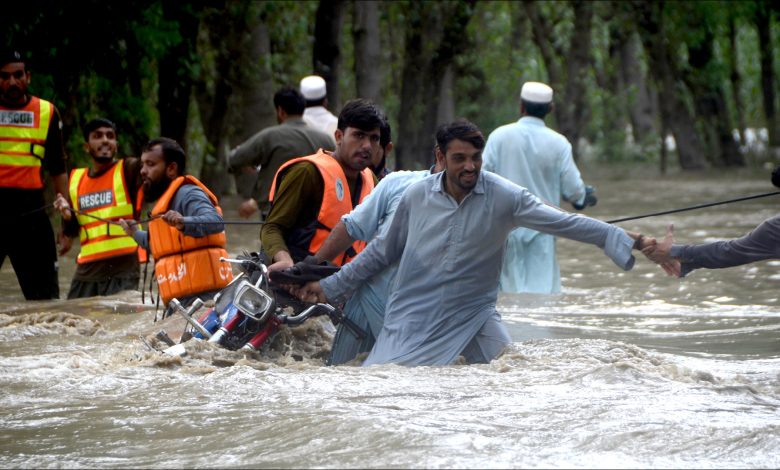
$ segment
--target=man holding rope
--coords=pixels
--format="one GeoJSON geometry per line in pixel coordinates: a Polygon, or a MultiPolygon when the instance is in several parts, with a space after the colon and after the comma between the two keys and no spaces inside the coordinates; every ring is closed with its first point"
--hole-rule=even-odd
{"type": "Polygon", "coordinates": [[[233,279],[230,266],[219,261],[220,257],[227,257],[224,224],[216,196],[202,183],[192,176],[185,174],[186,155],[180,145],[172,139],[162,137],[150,141],[145,147],[141,157],[142,166],[141,173],[145,201],[154,202],[148,231],[139,230],[136,221],[120,220],[121,227],[143,248],[148,249],[155,260],[155,272],[161,299],[166,306],[175,297],[186,307],[197,298],[208,299],[233,279]]]}
{"type": "Polygon", "coordinates": [[[125,290],[137,290],[139,282],[139,252],[137,243],[125,233],[117,221],[122,218],[139,218],[140,206],[140,160],[136,158],[115,159],[118,143],[116,125],[108,119],[98,118],[88,121],[83,130],[85,140],[84,148],[92,158],[91,168],[80,168],[72,170],[69,181],[69,200],[59,193],[54,204],[62,216],[65,234],[72,237],[79,236],[81,248],[77,260],[77,266],[68,294],[68,299],[110,295],[125,290]]]}
{"type": "MultiPolygon", "coordinates": [[[[9,257],[26,300],[59,299],[57,248],[51,223],[45,209],[51,206],[45,204],[43,170],[47,171],[57,193],[66,194],[67,188],[66,155],[64,150],[59,113],[52,103],[26,93],[31,77],[25,60],[18,51],[0,52],[0,198],[4,203],[4,229],[0,231],[0,266],[9,257]]],[[[58,239],[61,254],[67,252],[71,244],[70,239],[60,233],[58,239]]]]}

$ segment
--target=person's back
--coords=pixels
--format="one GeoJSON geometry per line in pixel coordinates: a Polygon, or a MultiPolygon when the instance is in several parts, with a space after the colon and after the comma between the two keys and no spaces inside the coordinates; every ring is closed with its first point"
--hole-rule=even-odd
{"type": "Polygon", "coordinates": [[[581,175],[576,166],[570,165],[568,160],[571,155],[571,145],[564,136],[546,126],[543,120],[532,116],[524,116],[514,123],[499,127],[488,138],[490,153],[486,149],[485,169],[498,174],[521,186],[526,188],[546,202],[559,206],[564,189],[578,189],[582,184],[581,175]],[[499,155],[510,155],[514,153],[516,158],[494,158],[499,155]]]}
{"type": "MultiPolygon", "coordinates": [[[[577,208],[584,208],[587,191],[572,155],[572,146],[564,136],[547,127],[543,119],[552,109],[552,89],[543,83],[526,82],[521,93],[521,117],[517,122],[499,127],[488,138],[484,154],[484,169],[500,175],[521,186],[526,188],[546,203],[560,207],[561,197],[571,202],[577,208]]],[[[519,228],[507,239],[507,251],[504,259],[500,285],[501,291],[515,293],[527,292],[536,293],[557,293],[561,289],[560,272],[556,256],[555,237],[534,230],[519,228]]]]}
{"type": "Polygon", "coordinates": [[[280,167],[286,162],[294,158],[313,154],[320,150],[334,150],[333,140],[324,133],[307,125],[301,117],[306,103],[298,91],[290,87],[283,87],[274,95],[278,125],[265,128],[234,149],[228,157],[228,170],[236,175],[237,192],[245,199],[238,212],[246,218],[259,208],[266,212],[268,205],[268,196],[274,176],[280,167]],[[247,181],[244,175],[252,176],[247,181]]]}
{"type": "Polygon", "coordinates": [[[284,123],[264,130],[260,138],[263,149],[261,153],[268,156],[268,162],[262,167],[258,177],[256,192],[261,206],[268,203],[268,196],[274,176],[282,164],[293,158],[315,154],[319,149],[328,150],[333,150],[332,139],[322,132],[309,126],[299,117],[287,119],[284,123]]]}

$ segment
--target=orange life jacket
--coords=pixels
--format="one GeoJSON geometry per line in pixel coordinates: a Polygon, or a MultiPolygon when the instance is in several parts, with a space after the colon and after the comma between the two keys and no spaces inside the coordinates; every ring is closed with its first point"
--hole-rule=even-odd
{"type": "Polygon", "coordinates": [[[183,184],[195,184],[207,194],[219,214],[223,214],[217,203],[217,198],[209,189],[194,177],[187,175],[176,178],[157,202],[152,210],[153,219],[149,223],[149,244],[152,256],[155,260],[155,270],[160,295],[165,305],[172,299],[219,289],[227,285],[233,278],[232,270],[229,264],[220,262],[218,258],[229,256],[225,250],[226,240],[224,231],[198,238],[187,236],[167,223],[159,217],[168,211],[174,195],[183,184]]]}
{"type": "Polygon", "coordinates": [[[49,102],[33,96],[26,106],[17,109],[0,106],[0,187],[6,187],[24,189],[43,189],[44,183],[41,173],[42,161],[45,155],[45,145],[54,110],[53,105],[49,102]]]}
{"type": "Polygon", "coordinates": [[[69,181],[69,193],[72,207],[79,211],[77,218],[80,225],[79,234],[81,249],[76,261],[80,264],[135,253],[138,247],[132,237],[126,235],[121,226],[96,219],[97,216],[104,220],[117,221],[121,219],[132,219],[136,215],[128,192],[124,174],[124,161],[120,160],[98,177],[90,177],[87,168],[80,168],[72,170],[69,181]]]}
{"type": "MultiPolygon", "coordinates": [[[[321,207],[316,222],[316,227],[310,239],[294,242],[289,236],[286,240],[289,249],[293,250],[293,245],[302,245],[297,247],[305,250],[310,254],[315,254],[320,248],[342,216],[349,213],[353,208],[350,190],[346,177],[338,161],[321,149],[314,155],[297,158],[290,160],[281,166],[275,175],[269,195],[269,201],[273,204],[275,193],[281,183],[280,175],[291,165],[304,161],[314,164],[322,177],[324,182],[324,189],[321,207]]],[[[362,183],[358,203],[366,197],[374,187],[374,177],[370,169],[366,168],[360,172],[362,183]]],[[[367,245],[362,241],[356,241],[349,250],[330,261],[339,266],[348,262],[367,245]]]]}

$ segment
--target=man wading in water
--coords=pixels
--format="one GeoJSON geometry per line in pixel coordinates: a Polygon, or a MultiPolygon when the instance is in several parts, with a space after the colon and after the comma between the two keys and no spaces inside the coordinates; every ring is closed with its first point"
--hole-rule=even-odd
{"type": "Polygon", "coordinates": [[[391,363],[410,365],[444,365],[453,363],[461,355],[470,363],[487,363],[499,354],[511,339],[496,310],[498,283],[507,235],[517,227],[526,227],[598,246],[622,269],[630,270],[634,263],[631,248],[644,248],[655,244],[655,240],[585,216],[568,213],[547,205],[527,190],[489,172],[481,173],[481,154],[485,144],[484,136],[474,124],[461,120],[441,127],[436,134],[436,158],[444,171],[411,185],[402,196],[393,220],[385,236],[374,239],[361,254],[335,274],[318,282],[309,283],[299,290],[300,299],[308,301],[344,302],[345,296],[379,271],[399,260],[398,274],[387,304],[384,325],[364,365],[391,363]]]}

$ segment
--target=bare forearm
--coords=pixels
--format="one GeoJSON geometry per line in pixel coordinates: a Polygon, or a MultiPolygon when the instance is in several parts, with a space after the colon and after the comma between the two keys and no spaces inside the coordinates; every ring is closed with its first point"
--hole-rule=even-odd
{"type": "Polygon", "coordinates": [[[339,221],[321,247],[314,256],[321,261],[331,261],[350,247],[355,241],[349,234],[344,223],[339,221]]]}

